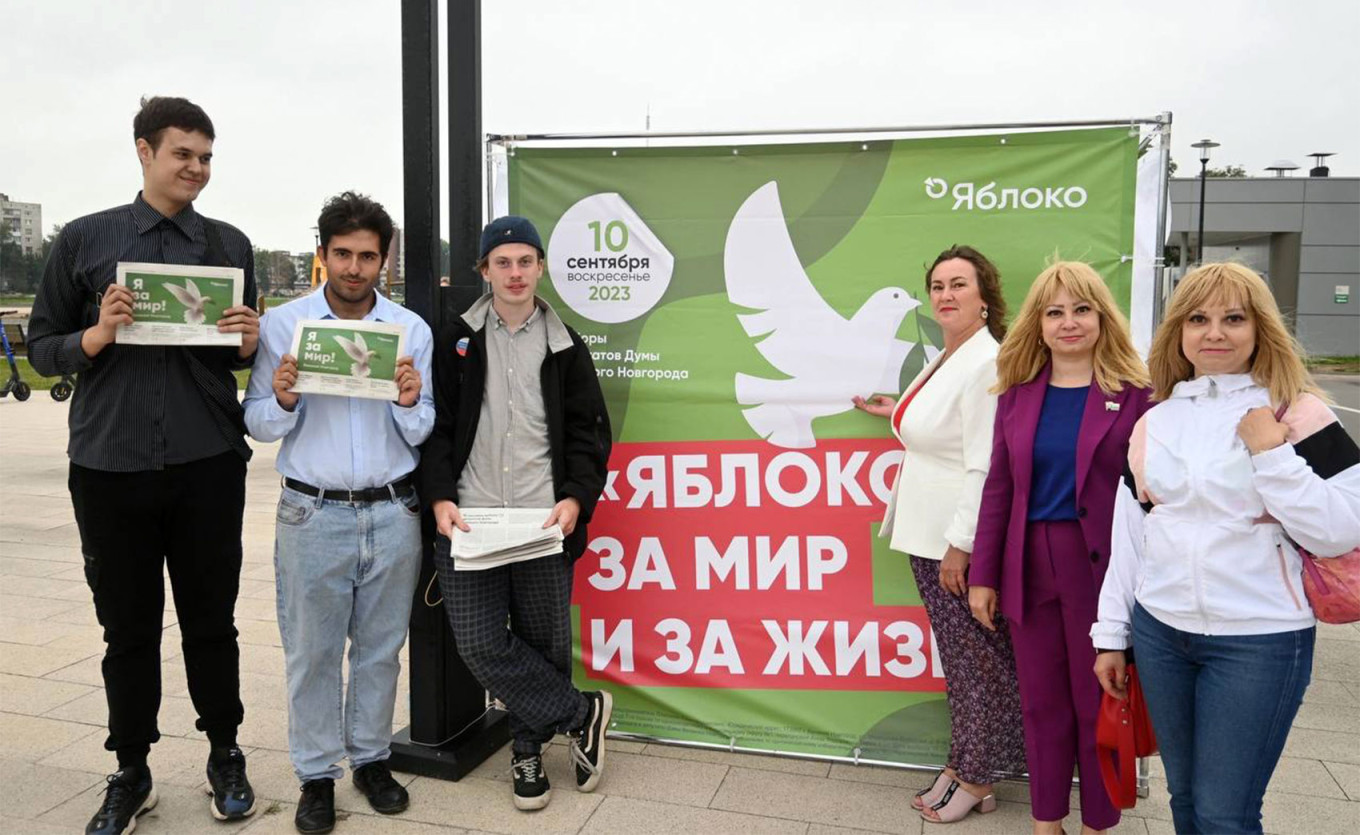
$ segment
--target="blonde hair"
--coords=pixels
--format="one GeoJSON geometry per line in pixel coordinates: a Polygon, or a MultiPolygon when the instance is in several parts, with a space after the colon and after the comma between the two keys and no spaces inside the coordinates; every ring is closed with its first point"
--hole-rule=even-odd
{"type": "Polygon", "coordinates": [[[1086,263],[1072,261],[1056,261],[1046,268],[1031,285],[1025,299],[1000,348],[997,359],[997,382],[992,391],[999,394],[1017,385],[1033,381],[1052,357],[1042,338],[1042,318],[1044,310],[1063,289],[1074,299],[1089,302],[1095,309],[1100,319],[1100,330],[1093,352],[1094,379],[1105,394],[1119,393],[1125,384],[1141,387],[1150,386],[1149,374],[1133,345],[1128,322],[1100,275],[1086,263]]]}
{"type": "Polygon", "coordinates": [[[1205,264],[1188,273],[1177,286],[1165,315],[1153,339],[1148,362],[1154,386],[1154,399],[1164,400],[1169,397],[1175,385],[1194,376],[1194,367],[1182,352],[1182,331],[1185,321],[1194,311],[1207,305],[1241,303],[1248,312],[1255,326],[1255,349],[1251,358],[1249,371],[1255,383],[1268,390],[1272,404],[1278,405],[1292,402],[1305,392],[1327,399],[1304,365],[1302,348],[1288,329],[1272,293],[1262,277],[1244,265],[1226,262],[1205,264]]]}

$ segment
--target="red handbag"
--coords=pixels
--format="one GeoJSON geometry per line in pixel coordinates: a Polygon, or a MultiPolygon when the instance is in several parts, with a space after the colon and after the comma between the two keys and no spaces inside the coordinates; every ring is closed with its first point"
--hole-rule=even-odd
{"type": "Polygon", "coordinates": [[[1103,693],[1096,729],[1097,752],[1104,784],[1112,803],[1119,809],[1132,809],[1136,803],[1136,760],[1157,753],[1157,743],[1148,713],[1141,684],[1134,663],[1126,665],[1127,697],[1121,700],[1103,693]]]}

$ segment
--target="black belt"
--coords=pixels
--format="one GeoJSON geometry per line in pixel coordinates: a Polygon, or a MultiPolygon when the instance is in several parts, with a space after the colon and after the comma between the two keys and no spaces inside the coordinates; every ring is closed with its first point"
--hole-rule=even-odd
{"type": "Polygon", "coordinates": [[[323,489],[291,478],[283,478],[284,486],[295,491],[314,497],[318,496],[325,500],[332,500],[353,503],[367,503],[390,500],[394,496],[401,498],[414,492],[414,481],[409,475],[384,486],[352,490],[323,489]]]}

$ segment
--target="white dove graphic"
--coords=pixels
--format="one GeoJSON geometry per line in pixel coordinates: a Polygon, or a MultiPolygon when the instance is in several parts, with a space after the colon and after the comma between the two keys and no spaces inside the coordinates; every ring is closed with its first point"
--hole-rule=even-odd
{"type": "Polygon", "coordinates": [[[339,343],[347,355],[354,361],[350,366],[350,375],[357,378],[369,377],[371,372],[370,361],[376,355],[376,351],[369,350],[362,333],[356,332],[352,341],[340,335],[335,335],[334,339],[339,343]]]}
{"type": "Polygon", "coordinates": [[[900,287],[887,287],[874,292],[848,321],[822,299],[800,263],[785,222],[775,181],[756,190],[740,207],[729,228],[723,257],[727,294],[733,304],[761,311],[737,316],[749,337],[763,337],[755,346],[765,359],[789,379],[773,380],[737,372],[735,379],[736,401],[750,407],[742,413],[754,431],[774,445],[789,448],[815,447],[812,420],[852,409],[852,396],[898,390],[900,368],[914,344],[894,337],[906,314],[921,304],[900,287]]]}
{"type": "Polygon", "coordinates": [[[184,288],[167,282],[164,286],[178,301],[185,306],[184,321],[189,324],[203,324],[205,320],[205,305],[212,301],[212,297],[202,296],[195,283],[190,279],[186,279],[184,288]]]}

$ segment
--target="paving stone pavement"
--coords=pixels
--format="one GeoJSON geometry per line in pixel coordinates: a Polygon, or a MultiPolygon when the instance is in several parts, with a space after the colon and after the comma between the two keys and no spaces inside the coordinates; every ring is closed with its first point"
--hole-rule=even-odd
{"type": "MultiPolygon", "coordinates": [[[[0,833],[77,832],[96,808],[113,756],[103,749],[105,710],[99,667],[103,644],[84,580],[78,539],[66,487],[66,406],[37,391],[27,403],[0,399],[0,696],[0,833]]],[[[412,806],[400,817],[375,816],[347,779],[337,786],[338,832],[414,835],[469,832],[660,833],[786,833],[804,835],[863,832],[920,833],[927,827],[908,807],[910,791],[930,778],[917,772],[617,741],[611,745],[610,772],[593,795],[570,792],[569,760],[561,744],[548,749],[548,773],[560,787],[547,810],[530,815],[514,811],[509,798],[508,751],[502,751],[459,783],[398,775],[411,789],[412,806]]],[[[158,807],[139,821],[138,833],[290,833],[297,789],[287,758],[285,686],[274,612],[272,556],[273,510],[279,487],[273,467],[275,445],[259,445],[249,474],[242,592],[236,615],[241,632],[242,688],[248,716],[240,734],[263,811],[241,824],[226,826],[210,819],[203,789],[206,746],[188,699],[173,607],[165,613],[162,739],[152,750],[151,764],[161,798],[158,807]]],[[[1360,833],[1360,628],[1323,626],[1320,631],[1314,679],[1264,803],[1267,833],[1360,833]]],[[[1027,788],[1019,782],[998,786],[999,811],[950,826],[951,835],[1030,832],[1027,788]]],[[[1153,761],[1152,793],[1114,831],[1123,835],[1161,835],[1172,831],[1160,763],[1153,761]]],[[[406,722],[404,680],[395,720],[406,722]]],[[[1080,827],[1076,815],[1068,818],[1068,832],[1080,827]]]]}

